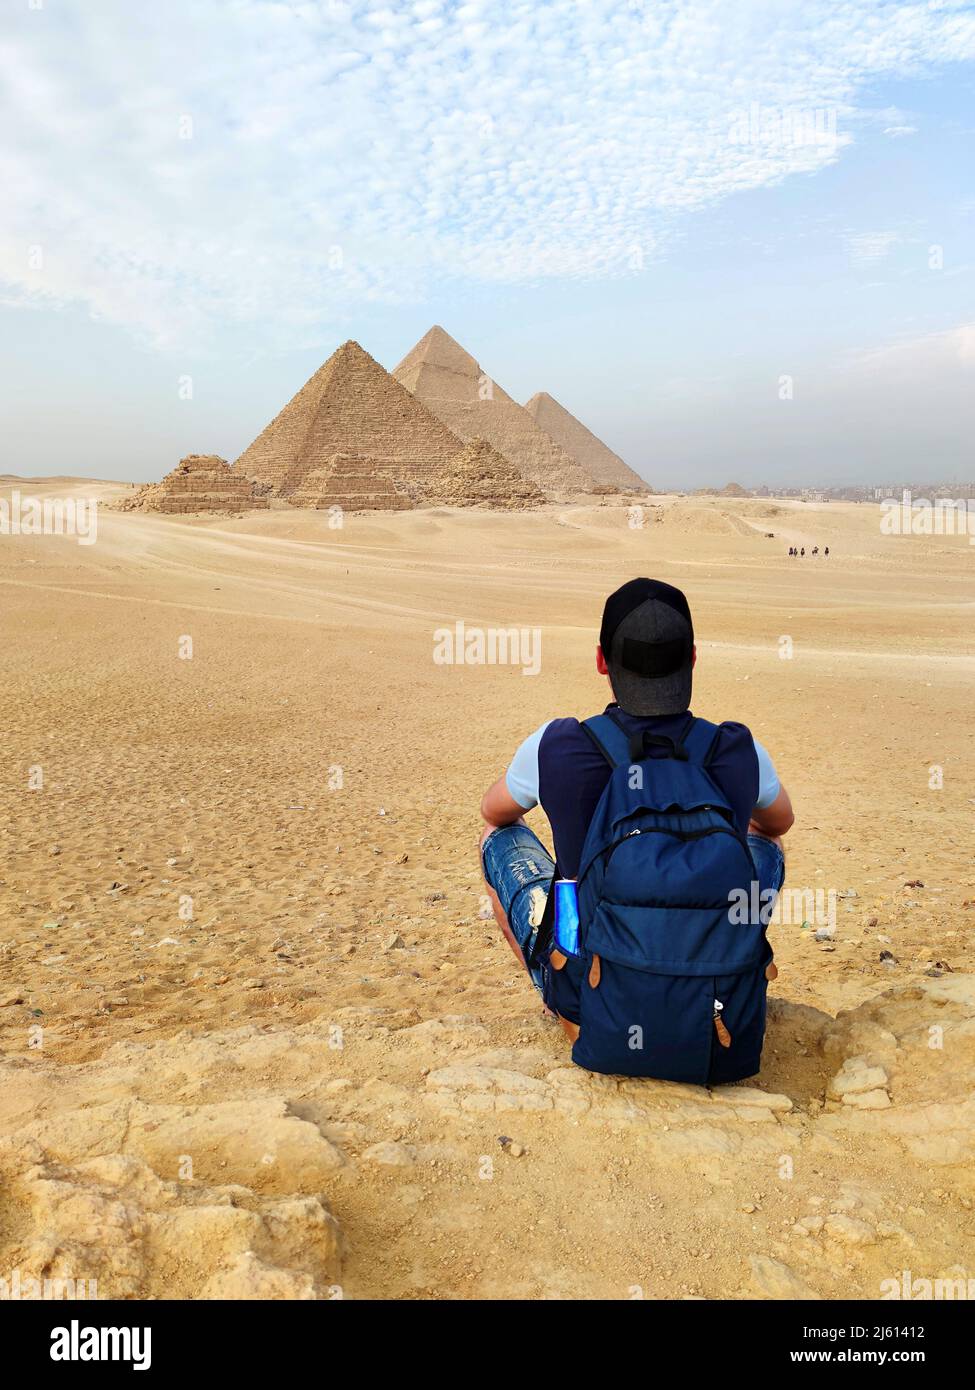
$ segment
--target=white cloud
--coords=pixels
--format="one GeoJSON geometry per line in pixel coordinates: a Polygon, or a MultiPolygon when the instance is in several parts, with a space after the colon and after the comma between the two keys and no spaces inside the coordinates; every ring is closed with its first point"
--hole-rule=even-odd
{"type": "Polygon", "coordinates": [[[858,266],[871,265],[886,259],[892,248],[900,242],[900,235],[893,231],[883,231],[848,235],[847,246],[851,262],[858,266]]]}
{"type": "Polygon", "coordinates": [[[440,280],[495,282],[626,274],[665,245],[678,216],[834,162],[852,136],[858,92],[871,82],[975,55],[975,16],[956,7],[874,0],[809,0],[770,19],[767,8],[705,0],[471,0],[459,7],[437,0],[379,5],[360,0],[172,0],[155,7],[105,0],[97,6],[66,2],[12,17],[0,60],[9,79],[1,111],[0,181],[14,196],[0,239],[0,284],[5,302],[76,303],[159,344],[203,344],[213,329],[230,326],[292,345],[329,335],[330,318],[362,300],[411,301],[440,280]]]}

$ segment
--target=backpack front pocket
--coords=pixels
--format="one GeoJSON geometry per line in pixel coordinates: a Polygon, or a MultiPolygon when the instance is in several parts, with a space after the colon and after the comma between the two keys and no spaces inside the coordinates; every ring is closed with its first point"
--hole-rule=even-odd
{"type": "Polygon", "coordinates": [[[618,963],[601,954],[586,953],[581,984],[579,1008],[580,1035],[573,1046],[572,1061],[592,1071],[613,1075],[656,1076],[700,1085],[707,1084],[712,1056],[714,978],[658,974],[618,963]]]}

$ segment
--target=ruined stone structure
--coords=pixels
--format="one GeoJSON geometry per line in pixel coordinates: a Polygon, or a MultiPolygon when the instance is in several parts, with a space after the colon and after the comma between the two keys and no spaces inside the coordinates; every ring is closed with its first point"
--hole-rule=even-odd
{"type": "Polygon", "coordinates": [[[520,509],[543,504],[546,496],[535,483],[523,476],[515,466],[484,440],[474,437],[452,463],[438,483],[437,500],[447,505],[460,506],[484,505],[496,509],[520,509]]]}
{"type": "Polygon", "coordinates": [[[626,491],[636,489],[644,492],[648,491],[647,484],[620,458],[547,392],[540,392],[533,396],[524,407],[539,426],[599,484],[626,491]]]}
{"type": "Polygon", "coordinates": [[[439,326],[433,326],[394,370],[395,378],[466,443],[480,436],[547,493],[560,495],[590,491],[594,481],[585,469],[539,427],[532,416],[483,371],[478,362],[439,326]]]}
{"type": "Polygon", "coordinates": [[[375,459],[365,459],[353,454],[336,454],[328,461],[325,467],[309,471],[288,498],[291,505],[324,509],[337,506],[346,511],[390,510],[410,508],[413,504],[409,496],[399,490],[375,459]]]}
{"type": "Polygon", "coordinates": [[[235,472],[224,458],[214,455],[190,455],[183,458],[177,467],[158,484],[148,484],[121,502],[118,509],[129,511],[152,511],[174,514],[183,514],[199,512],[238,513],[253,509],[266,509],[269,505],[267,498],[259,495],[252,483],[246,477],[235,472]]]}
{"type": "Polygon", "coordinates": [[[308,475],[321,473],[337,455],[358,456],[393,479],[411,483],[415,491],[426,493],[426,480],[444,468],[460,451],[463,443],[358,344],[350,340],[340,347],[308,381],[237,460],[234,467],[238,474],[270,485],[276,495],[288,497],[301,490],[308,475]]]}

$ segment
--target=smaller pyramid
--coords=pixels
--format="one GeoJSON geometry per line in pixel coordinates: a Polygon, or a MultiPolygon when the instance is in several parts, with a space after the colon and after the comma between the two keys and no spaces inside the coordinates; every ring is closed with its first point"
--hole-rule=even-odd
{"type": "Polygon", "coordinates": [[[119,509],[127,511],[152,511],[171,514],[183,514],[199,512],[236,513],[269,507],[269,502],[247,478],[233,470],[224,458],[214,455],[194,455],[183,457],[175,469],[158,484],[148,484],[119,504],[119,509]]]}
{"type": "Polygon", "coordinates": [[[524,408],[545,432],[597,482],[596,492],[640,490],[647,491],[647,484],[616,454],[547,392],[539,392],[526,403],[524,408]]]}
{"type": "Polygon", "coordinates": [[[736,482],[731,481],[722,489],[719,495],[723,496],[738,497],[746,497],[750,495],[744,487],[736,482]]]}
{"type": "Polygon", "coordinates": [[[310,470],[289,494],[289,501],[293,506],[321,509],[337,507],[349,512],[404,509],[413,506],[410,498],[398,489],[377,460],[347,453],[333,455],[324,467],[310,470]]]}
{"type": "Polygon", "coordinates": [[[546,499],[540,488],[482,438],[474,437],[446,469],[437,482],[435,501],[452,506],[482,506],[504,510],[522,509],[543,504],[546,499]]]}

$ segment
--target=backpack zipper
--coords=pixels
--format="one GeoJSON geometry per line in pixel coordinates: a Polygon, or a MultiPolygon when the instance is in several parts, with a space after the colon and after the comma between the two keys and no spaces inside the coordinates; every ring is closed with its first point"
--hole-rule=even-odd
{"type": "Polygon", "coordinates": [[[731,1036],[726,1026],[720,1016],[724,1008],[723,1002],[715,998],[714,1003],[713,1022],[716,1035],[720,1045],[726,1048],[730,1047],[732,1042],[731,1036]]]}
{"type": "Polygon", "coordinates": [[[747,843],[737,831],[729,826],[718,826],[696,831],[681,832],[659,827],[635,828],[611,843],[602,853],[606,856],[607,862],[609,857],[615,849],[627,839],[639,834],[663,834],[688,840],[703,838],[717,834],[729,834],[744,848],[750,859],[750,854],[747,848],[747,843]]]}

